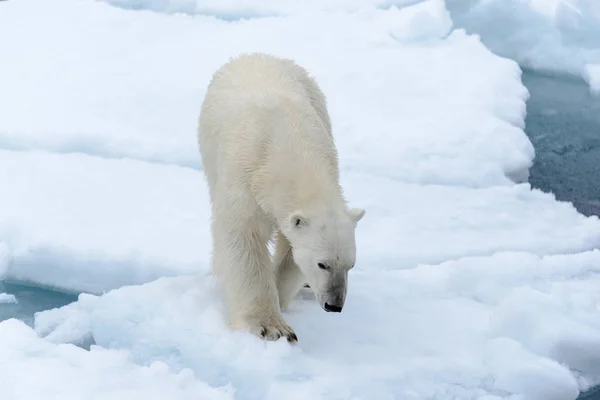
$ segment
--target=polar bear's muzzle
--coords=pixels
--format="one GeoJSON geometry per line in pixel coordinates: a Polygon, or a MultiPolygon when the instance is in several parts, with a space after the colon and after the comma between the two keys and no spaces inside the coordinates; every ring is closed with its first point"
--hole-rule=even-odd
{"type": "Polygon", "coordinates": [[[323,308],[328,312],[341,312],[342,310],[342,306],[334,305],[330,305],[329,303],[325,302],[323,308]]]}
{"type": "Polygon", "coordinates": [[[328,312],[341,312],[344,305],[347,289],[347,274],[345,273],[332,274],[329,287],[321,296],[320,302],[323,309],[328,312]]]}

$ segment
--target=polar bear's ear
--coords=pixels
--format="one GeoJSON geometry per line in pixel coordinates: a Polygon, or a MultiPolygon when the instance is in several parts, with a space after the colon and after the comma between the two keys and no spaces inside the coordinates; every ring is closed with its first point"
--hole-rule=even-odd
{"type": "Polygon", "coordinates": [[[297,212],[293,213],[290,217],[290,224],[293,228],[297,228],[308,225],[308,219],[303,215],[297,212]]]}
{"type": "Polygon", "coordinates": [[[366,211],[364,209],[360,208],[353,208],[349,210],[349,214],[355,224],[359,222],[363,217],[364,216],[366,211]]]}

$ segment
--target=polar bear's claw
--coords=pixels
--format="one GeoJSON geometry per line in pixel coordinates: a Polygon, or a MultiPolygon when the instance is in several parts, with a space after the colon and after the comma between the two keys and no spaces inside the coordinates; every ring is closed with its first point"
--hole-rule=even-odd
{"type": "Polygon", "coordinates": [[[264,339],[272,341],[276,341],[282,337],[286,338],[288,342],[293,343],[298,342],[298,338],[293,329],[284,323],[270,323],[268,324],[264,323],[260,325],[259,336],[264,339]]]}
{"type": "Polygon", "coordinates": [[[288,342],[293,343],[297,342],[298,340],[297,335],[293,332],[291,332],[289,336],[287,338],[288,342]]]}

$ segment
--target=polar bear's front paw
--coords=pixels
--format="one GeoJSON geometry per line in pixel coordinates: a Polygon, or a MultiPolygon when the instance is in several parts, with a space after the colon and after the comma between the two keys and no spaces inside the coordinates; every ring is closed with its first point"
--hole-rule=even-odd
{"type": "Polygon", "coordinates": [[[292,328],[283,321],[272,321],[266,320],[264,321],[259,321],[251,327],[251,332],[257,336],[267,340],[275,341],[282,337],[286,338],[288,342],[293,343],[297,342],[298,340],[297,336],[292,328]]]}

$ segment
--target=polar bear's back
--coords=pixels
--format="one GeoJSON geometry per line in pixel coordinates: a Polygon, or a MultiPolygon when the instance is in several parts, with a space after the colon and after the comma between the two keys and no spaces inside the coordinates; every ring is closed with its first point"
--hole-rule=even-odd
{"type": "Polygon", "coordinates": [[[208,89],[207,98],[213,97],[213,101],[208,99],[204,103],[211,104],[219,103],[227,99],[228,104],[220,104],[219,108],[224,112],[233,112],[232,108],[245,108],[251,103],[259,107],[269,108],[282,97],[297,101],[309,100],[311,105],[317,113],[325,126],[327,132],[331,135],[331,124],[326,105],[326,98],[314,79],[308,73],[305,69],[291,60],[272,56],[267,54],[254,53],[252,54],[245,54],[231,60],[214,73],[208,89]]]}
{"type": "Polygon", "coordinates": [[[198,139],[203,166],[212,191],[220,177],[228,180],[250,182],[251,186],[267,188],[272,182],[294,181],[306,174],[306,170],[323,169],[322,176],[329,175],[336,181],[338,176],[337,156],[324,94],[306,70],[292,61],[263,54],[248,54],[231,60],[215,72],[207,90],[200,115],[198,139]],[[305,158],[310,155],[310,161],[305,158]]]}

